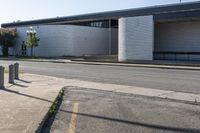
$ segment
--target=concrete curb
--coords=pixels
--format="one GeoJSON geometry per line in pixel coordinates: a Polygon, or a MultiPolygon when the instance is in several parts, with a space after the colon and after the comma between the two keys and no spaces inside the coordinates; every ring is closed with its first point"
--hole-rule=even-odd
{"type": "Polygon", "coordinates": [[[43,127],[45,123],[48,119],[50,115],[50,112],[51,108],[55,102],[59,100],[60,97],[59,96],[60,92],[64,89],[62,87],[58,94],[56,98],[49,109],[49,110],[44,117],[41,122],[38,126],[38,127],[35,132],[36,133],[40,133],[41,132],[43,127]]]}
{"type": "Polygon", "coordinates": [[[68,60],[65,61],[61,60],[54,60],[32,59],[2,59],[0,58],[1,60],[5,60],[12,61],[12,60],[17,61],[21,61],[38,62],[42,62],[59,63],[68,63],[77,64],[94,65],[99,65],[116,66],[132,67],[136,67],[151,68],[166,69],[183,70],[187,70],[200,71],[200,67],[196,65],[191,65],[191,64],[189,65],[185,64],[187,65],[171,64],[144,64],[140,63],[142,64],[137,63],[133,64],[129,63],[117,63],[101,62],[90,61],[86,61],[68,60]]]}
{"type": "MultiPolygon", "coordinates": [[[[146,88],[134,86],[130,86],[114,84],[103,83],[97,82],[85,81],[73,79],[71,79],[55,78],[62,80],[65,85],[63,86],[73,86],[77,87],[90,88],[96,90],[109,91],[118,93],[125,93],[129,94],[138,95],[142,96],[159,98],[172,100],[184,102],[192,104],[200,105],[200,94],[196,94],[192,93],[181,92],[166,90],[162,90],[150,88],[146,88]]],[[[50,76],[45,76],[48,77],[52,77],[50,76]]],[[[36,74],[32,74],[30,75],[34,75],[36,74]]],[[[36,75],[38,75],[37,73],[36,75]]],[[[42,74],[41,76],[43,76],[42,74]]]]}
{"type": "Polygon", "coordinates": [[[67,63],[72,61],[70,60],[66,61],[62,61],[58,60],[59,61],[54,60],[50,60],[40,59],[18,59],[14,58],[8,59],[4,58],[0,58],[0,60],[14,61],[23,61],[36,62],[44,62],[57,63],[67,63]]]}
{"type": "Polygon", "coordinates": [[[113,66],[117,66],[132,67],[137,67],[152,68],[167,69],[183,70],[189,70],[200,71],[200,67],[190,66],[183,66],[167,65],[159,65],[143,64],[135,64],[119,63],[111,63],[95,62],[91,62],[77,61],[73,61],[73,60],[69,63],[79,64],[94,65],[104,65],[113,66]]]}

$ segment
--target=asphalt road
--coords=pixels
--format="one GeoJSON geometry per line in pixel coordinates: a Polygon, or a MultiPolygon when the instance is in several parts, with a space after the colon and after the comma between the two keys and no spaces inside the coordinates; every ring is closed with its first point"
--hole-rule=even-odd
{"type": "MultiPolygon", "coordinates": [[[[132,67],[117,66],[95,65],[74,64],[70,63],[64,63],[66,64],[58,63],[36,62],[29,62],[19,61],[20,65],[20,70],[24,72],[38,74],[58,77],[62,78],[79,79],[87,81],[92,81],[97,82],[117,84],[124,85],[136,86],[141,87],[158,89],[165,90],[170,90],[183,92],[196,93],[200,93],[200,71],[180,70],[161,69],[132,67]]],[[[14,62],[10,61],[0,61],[0,65],[8,66],[10,64],[14,62]]]]}
{"type": "Polygon", "coordinates": [[[105,133],[200,133],[200,106],[193,105],[181,103],[178,103],[164,99],[160,99],[126,94],[122,93],[116,93],[90,89],[84,88],[70,87],[66,87],[65,95],[64,95],[62,103],[55,117],[49,121],[49,124],[43,128],[42,133],[105,133]],[[50,122],[53,120],[53,123],[50,122]]]}

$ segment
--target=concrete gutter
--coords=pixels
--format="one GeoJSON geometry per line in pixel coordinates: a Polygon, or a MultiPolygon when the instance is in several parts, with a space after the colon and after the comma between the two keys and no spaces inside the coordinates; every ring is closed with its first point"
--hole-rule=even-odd
{"type": "Polygon", "coordinates": [[[77,64],[94,65],[101,65],[116,66],[133,67],[139,67],[150,68],[167,69],[185,70],[190,70],[199,71],[200,69],[200,64],[196,64],[178,63],[170,63],[162,61],[161,60],[160,64],[158,60],[157,63],[152,63],[154,62],[148,63],[149,62],[145,63],[125,63],[109,62],[105,62],[99,61],[101,62],[95,61],[86,61],[83,59],[50,59],[28,59],[10,58],[0,58],[0,60],[8,60],[13,61],[13,60],[17,61],[21,61],[38,62],[42,62],[59,63],[68,63],[77,64]]]}

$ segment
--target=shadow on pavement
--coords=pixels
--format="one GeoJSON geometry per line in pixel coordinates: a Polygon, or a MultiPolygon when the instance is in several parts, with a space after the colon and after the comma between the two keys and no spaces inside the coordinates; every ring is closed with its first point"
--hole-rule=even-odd
{"type": "Polygon", "coordinates": [[[114,118],[107,117],[103,116],[99,116],[90,114],[82,113],[74,113],[70,111],[61,110],[59,111],[71,114],[76,114],[82,116],[90,117],[99,119],[112,121],[121,123],[134,125],[139,126],[147,127],[148,128],[152,128],[160,130],[163,130],[176,132],[191,133],[200,133],[200,129],[184,128],[171,127],[167,126],[159,125],[151,124],[139,122],[137,122],[125,120],[114,118]]]}
{"type": "Polygon", "coordinates": [[[58,102],[58,106],[53,114],[51,114],[45,122],[44,125],[43,125],[41,130],[40,133],[51,133],[51,129],[53,124],[56,117],[56,115],[58,112],[63,101],[63,98],[61,98],[58,102]]]}
{"type": "Polygon", "coordinates": [[[29,86],[18,84],[20,83],[13,83],[13,85],[25,88],[29,86]]]}
{"type": "Polygon", "coordinates": [[[47,102],[52,103],[54,102],[46,99],[33,96],[27,94],[21,93],[17,91],[14,91],[9,89],[3,88],[4,89],[0,89],[0,91],[4,91],[15,94],[26,97],[32,98],[38,100],[44,101],[47,102]]]}
{"type": "Polygon", "coordinates": [[[20,79],[17,80],[25,83],[32,83],[32,82],[20,79]]]}

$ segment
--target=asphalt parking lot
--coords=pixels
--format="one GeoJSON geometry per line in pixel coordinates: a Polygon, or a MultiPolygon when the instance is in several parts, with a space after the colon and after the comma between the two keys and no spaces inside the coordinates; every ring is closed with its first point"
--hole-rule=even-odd
{"type": "Polygon", "coordinates": [[[62,103],[60,107],[51,124],[44,128],[42,132],[45,133],[51,132],[52,133],[134,133],[196,133],[200,133],[200,106],[164,99],[149,97],[140,96],[123,93],[117,93],[105,91],[74,87],[66,87],[66,88],[62,103]]]}

